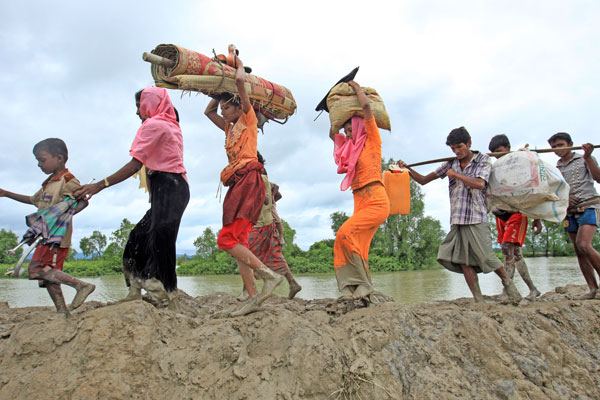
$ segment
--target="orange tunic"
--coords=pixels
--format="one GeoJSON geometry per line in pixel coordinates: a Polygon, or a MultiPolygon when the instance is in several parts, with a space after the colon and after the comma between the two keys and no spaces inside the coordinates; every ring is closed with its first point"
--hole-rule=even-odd
{"type": "Polygon", "coordinates": [[[382,143],[377,125],[374,118],[364,121],[367,137],[365,144],[356,164],[355,169],[355,174],[352,182],[351,189],[355,191],[372,182],[379,182],[383,185],[381,166],[381,147],[382,143]]]}
{"type": "Polygon", "coordinates": [[[366,285],[372,288],[371,277],[368,262],[369,249],[373,237],[378,228],[389,217],[389,201],[383,184],[381,168],[381,139],[374,117],[365,122],[367,139],[357,162],[352,186],[354,201],[354,213],[338,230],[334,246],[334,265],[339,291],[348,286],[366,285]]]}
{"type": "Polygon", "coordinates": [[[230,124],[226,129],[225,148],[228,159],[228,165],[221,171],[221,181],[225,184],[228,180],[238,169],[242,168],[251,161],[257,161],[257,119],[254,110],[251,108],[248,113],[243,113],[235,124],[230,124]]]}

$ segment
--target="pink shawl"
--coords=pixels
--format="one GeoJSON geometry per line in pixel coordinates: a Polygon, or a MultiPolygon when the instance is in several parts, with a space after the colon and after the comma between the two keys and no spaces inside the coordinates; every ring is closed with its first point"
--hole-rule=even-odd
{"type": "Polygon", "coordinates": [[[354,177],[356,164],[366,142],[367,136],[363,118],[357,117],[352,117],[352,139],[348,140],[346,135],[339,133],[335,135],[334,144],[334,159],[337,166],[337,173],[342,174],[347,173],[342,181],[340,187],[342,191],[347,190],[351,185],[354,177]]]}
{"type": "Polygon", "coordinates": [[[130,155],[138,160],[151,170],[182,174],[186,180],[186,170],[183,163],[183,139],[181,130],[176,118],[172,104],[166,89],[155,87],[148,87],[141,93],[140,104],[140,115],[149,117],[142,124],[135,137],[130,150],[130,155]]]}

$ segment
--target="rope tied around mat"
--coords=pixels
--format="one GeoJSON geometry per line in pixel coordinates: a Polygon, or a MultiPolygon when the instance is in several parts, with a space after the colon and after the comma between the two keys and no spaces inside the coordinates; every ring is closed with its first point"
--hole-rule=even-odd
{"type": "MultiPolygon", "coordinates": [[[[272,82],[264,80],[267,82],[271,85],[271,96],[268,100],[267,104],[263,107],[267,112],[272,113],[267,108],[271,103],[274,97],[275,93],[274,86],[272,82]]],[[[287,116],[286,119],[287,121],[287,116]]]]}
{"type": "Polygon", "coordinates": [[[212,49],[214,57],[213,60],[217,62],[221,68],[222,75],[221,76],[221,81],[220,81],[218,86],[215,90],[215,91],[220,89],[222,87],[225,77],[224,66],[222,62],[218,58],[214,49],[215,48],[212,49]]]}

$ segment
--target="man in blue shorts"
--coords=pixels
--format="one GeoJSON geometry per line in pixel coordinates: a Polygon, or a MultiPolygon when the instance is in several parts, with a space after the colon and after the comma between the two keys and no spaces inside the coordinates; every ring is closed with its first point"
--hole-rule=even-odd
{"type": "Polygon", "coordinates": [[[598,292],[598,284],[593,270],[600,275],[600,254],[592,245],[592,240],[600,223],[600,196],[594,186],[594,181],[600,183],[600,168],[592,153],[594,148],[592,144],[588,143],[582,145],[584,152],[583,156],[570,150],[561,150],[561,148],[573,147],[573,143],[568,133],[560,132],[550,137],[548,142],[559,158],[557,165],[566,181],[570,185],[569,204],[567,211],[567,216],[564,221],[565,229],[571,240],[583,275],[589,288],[590,292],[580,297],[580,299],[595,299],[598,292]]]}

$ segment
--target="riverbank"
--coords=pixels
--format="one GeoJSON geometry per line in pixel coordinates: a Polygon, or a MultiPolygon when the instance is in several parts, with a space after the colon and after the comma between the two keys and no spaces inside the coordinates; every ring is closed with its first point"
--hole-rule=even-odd
{"type": "MultiPolygon", "coordinates": [[[[431,301],[453,300],[457,298],[470,296],[470,292],[461,274],[453,273],[443,269],[420,270],[372,274],[373,283],[378,290],[393,298],[398,302],[404,304],[416,304],[431,301]]],[[[527,260],[531,277],[541,292],[553,291],[555,287],[571,284],[585,284],[575,257],[564,258],[538,258],[527,260]]],[[[37,282],[30,281],[26,279],[0,279],[0,302],[8,302],[11,307],[51,306],[52,304],[46,290],[37,288],[37,282]]],[[[241,292],[241,279],[239,275],[201,275],[199,276],[178,276],[178,287],[193,297],[206,296],[219,291],[235,296],[241,292]]],[[[296,279],[303,289],[298,296],[306,300],[337,297],[339,293],[334,272],[326,274],[296,274],[296,279]]],[[[87,277],[83,279],[96,285],[96,289],[90,296],[89,301],[109,302],[118,300],[126,296],[127,290],[122,273],[97,277],[87,277]]],[[[483,294],[499,294],[502,290],[502,284],[495,274],[481,274],[478,279],[483,294]]],[[[529,290],[518,274],[514,279],[518,290],[525,295],[529,290]]],[[[65,285],[63,289],[66,299],[69,303],[75,294],[75,290],[65,285]]],[[[284,282],[275,290],[277,295],[286,296],[288,292],[288,284],[284,282]]]]}
{"type": "Polygon", "coordinates": [[[600,301],[573,301],[569,297],[585,291],[585,287],[569,285],[543,295],[539,301],[515,307],[496,303],[474,304],[471,299],[422,303],[412,306],[389,302],[367,308],[353,309],[353,303],[338,303],[332,299],[306,300],[276,297],[266,302],[264,311],[238,318],[218,318],[222,312],[239,306],[233,296],[221,293],[193,298],[179,291],[181,310],[177,312],[157,308],[144,301],[115,304],[87,302],[68,319],[46,307],[12,308],[0,305],[1,398],[144,399],[182,398],[315,399],[375,398],[379,399],[500,398],[596,398],[600,382],[600,301]]]}
{"type": "MultiPolygon", "coordinates": [[[[75,277],[95,277],[122,274],[122,266],[117,262],[109,260],[97,259],[99,260],[86,260],[66,261],[64,265],[64,271],[75,277]]],[[[238,268],[233,259],[228,259],[226,263],[209,263],[198,260],[187,260],[186,263],[178,264],[177,271],[178,276],[236,275],[239,275],[238,268]]],[[[398,272],[412,270],[421,270],[438,269],[443,268],[437,262],[433,263],[429,263],[409,268],[403,265],[399,265],[394,259],[387,257],[374,257],[370,264],[372,272],[398,272]]],[[[311,263],[304,260],[301,264],[294,260],[290,261],[290,268],[293,274],[307,273],[318,274],[327,274],[333,271],[333,261],[331,258],[331,262],[311,263]]],[[[6,271],[14,266],[14,264],[0,264],[0,279],[7,278],[12,278],[4,275],[6,271]]],[[[26,278],[27,261],[22,268],[24,269],[22,278],[26,278]]]]}

